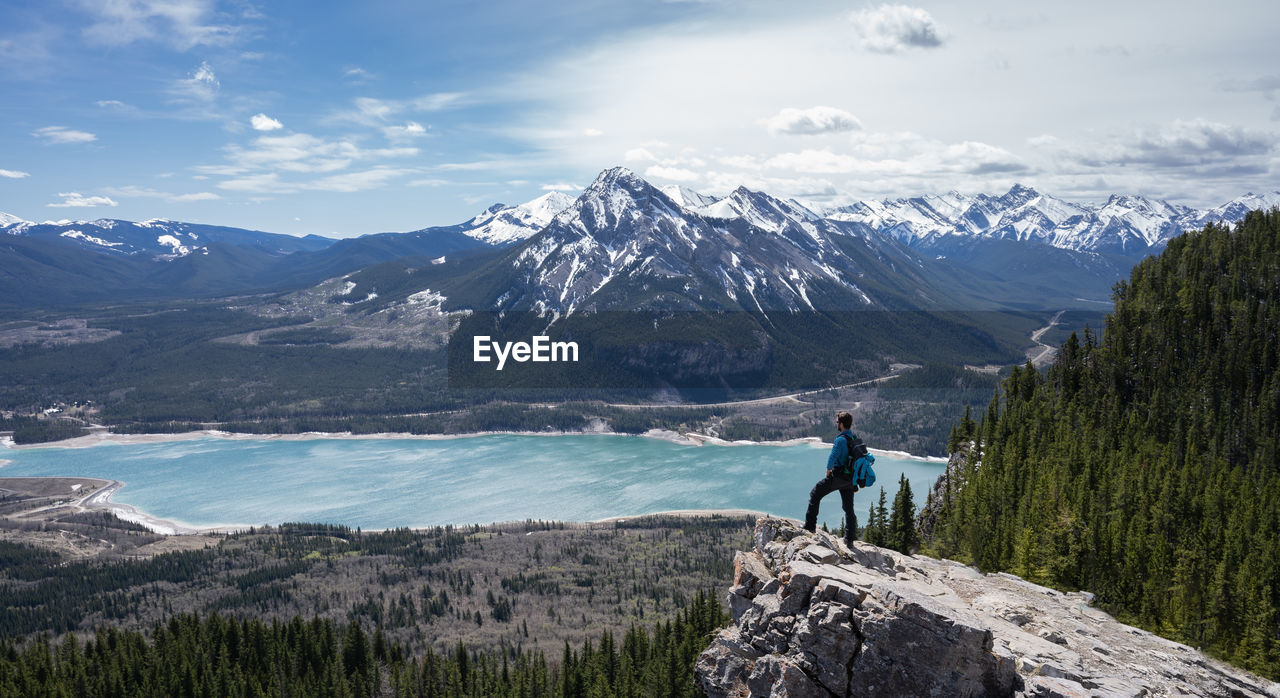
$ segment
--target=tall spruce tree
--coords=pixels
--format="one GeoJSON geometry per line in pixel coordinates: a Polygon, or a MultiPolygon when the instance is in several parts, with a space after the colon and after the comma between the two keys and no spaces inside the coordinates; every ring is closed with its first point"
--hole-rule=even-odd
{"type": "Polygon", "coordinates": [[[886,493],[882,485],[880,489],[878,504],[872,506],[865,532],[865,539],[868,543],[881,547],[888,547],[888,510],[886,504],[886,493]]]}
{"type": "Polygon", "coordinates": [[[888,547],[903,553],[910,553],[918,547],[919,541],[915,525],[916,508],[913,495],[909,481],[904,472],[899,478],[899,488],[894,500],[889,520],[887,536],[888,547]]]}

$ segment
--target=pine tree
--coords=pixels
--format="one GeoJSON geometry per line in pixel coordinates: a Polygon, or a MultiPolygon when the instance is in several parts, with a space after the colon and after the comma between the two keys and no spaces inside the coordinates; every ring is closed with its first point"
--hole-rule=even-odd
{"type": "Polygon", "coordinates": [[[918,535],[915,528],[915,520],[916,508],[909,481],[904,472],[899,478],[899,489],[894,501],[889,520],[887,539],[888,547],[903,553],[911,553],[919,544],[918,535]]]}
{"type": "Polygon", "coordinates": [[[868,524],[865,530],[865,539],[868,543],[881,547],[887,547],[888,511],[886,505],[886,493],[882,485],[880,489],[878,504],[871,508],[868,524]]]}

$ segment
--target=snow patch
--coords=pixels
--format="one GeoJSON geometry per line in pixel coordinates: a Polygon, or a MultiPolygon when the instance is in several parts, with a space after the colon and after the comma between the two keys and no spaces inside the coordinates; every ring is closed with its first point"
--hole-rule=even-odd
{"type": "Polygon", "coordinates": [[[116,247],[125,244],[121,242],[109,242],[103,239],[83,233],[81,230],[66,230],[58,235],[62,237],[81,240],[91,244],[107,247],[116,247]]]}

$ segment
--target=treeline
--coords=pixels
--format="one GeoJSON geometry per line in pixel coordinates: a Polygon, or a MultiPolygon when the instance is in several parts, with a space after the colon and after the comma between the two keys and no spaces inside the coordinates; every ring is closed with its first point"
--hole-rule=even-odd
{"type": "Polygon", "coordinates": [[[544,653],[509,646],[493,652],[477,653],[459,643],[452,652],[438,653],[430,649],[420,658],[409,658],[401,646],[388,641],[378,627],[371,634],[355,620],[341,626],[322,618],[281,622],[181,614],[153,626],[149,633],[105,627],[83,642],[72,634],[56,644],[44,636],[22,646],[10,640],[0,642],[0,697],[46,695],[106,696],[110,695],[235,696],[285,695],[328,696],[699,696],[693,680],[693,662],[728,618],[709,595],[699,592],[674,620],[656,624],[650,632],[633,625],[618,642],[610,632],[603,632],[597,645],[588,640],[576,651],[567,642],[558,661],[548,660],[544,653]]]}
{"type": "Polygon", "coordinates": [[[1171,240],[1162,256],[1145,259],[1117,289],[1114,309],[1100,343],[1088,330],[1063,344],[1056,364],[1043,376],[1029,366],[1012,372],[979,420],[959,427],[952,442],[973,448],[959,486],[949,488],[932,546],[937,553],[969,560],[988,570],[1007,570],[1043,584],[1088,590],[1121,618],[1204,650],[1273,679],[1280,677],[1280,316],[1280,210],[1250,213],[1233,231],[1215,226],[1171,240]]]}
{"type": "MultiPolygon", "coordinates": [[[[224,422],[215,426],[220,430],[237,433],[260,434],[291,434],[311,432],[364,434],[385,433],[430,434],[458,434],[491,431],[586,431],[598,422],[619,433],[640,434],[652,429],[691,430],[716,414],[713,410],[704,408],[666,408],[626,409],[595,403],[570,403],[549,407],[503,402],[429,414],[400,416],[378,416],[374,415],[330,417],[320,416],[224,422]]],[[[131,422],[111,425],[112,433],[182,433],[210,428],[208,423],[164,421],[160,422],[131,422]]]]}

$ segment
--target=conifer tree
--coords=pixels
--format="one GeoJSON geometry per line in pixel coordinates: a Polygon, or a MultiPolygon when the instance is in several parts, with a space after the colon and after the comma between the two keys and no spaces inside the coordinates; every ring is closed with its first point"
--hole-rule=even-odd
{"type": "Polygon", "coordinates": [[[865,539],[868,543],[881,547],[887,547],[887,534],[888,512],[886,505],[886,493],[882,485],[879,492],[878,504],[872,506],[868,523],[865,530],[865,539]]]}
{"type": "Polygon", "coordinates": [[[899,489],[894,501],[889,519],[888,534],[888,547],[903,553],[911,553],[919,544],[918,535],[915,528],[915,519],[916,509],[912,492],[909,481],[904,472],[899,478],[899,489]]]}

